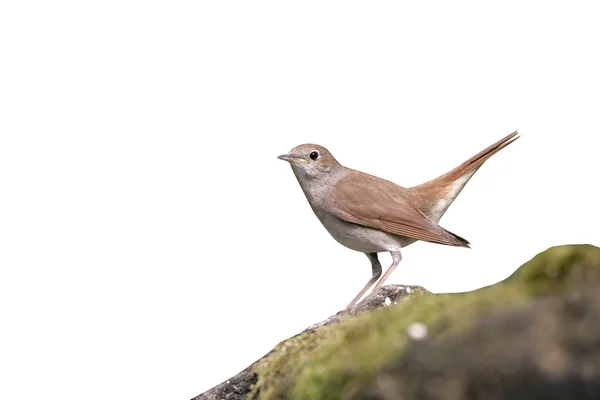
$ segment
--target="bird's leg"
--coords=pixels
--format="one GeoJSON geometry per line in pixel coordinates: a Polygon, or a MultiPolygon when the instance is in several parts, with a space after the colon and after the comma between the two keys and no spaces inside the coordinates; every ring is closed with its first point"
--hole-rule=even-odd
{"type": "Polygon", "coordinates": [[[371,262],[372,268],[372,277],[358,294],[350,303],[347,308],[357,303],[364,294],[377,280],[381,276],[382,270],[381,264],[378,259],[377,253],[365,253],[371,262]]]}
{"type": "Polygon", "coordinates": [[[402,260],[402,256],[400,252],[401,251],[392,251],[394,252],[390,252],[392,256],[393,262],[392,264],[383,276],[376,285],[372,292],[374,292],[382,286],[385,281],[394,270],[400,262],[402,260]]]}

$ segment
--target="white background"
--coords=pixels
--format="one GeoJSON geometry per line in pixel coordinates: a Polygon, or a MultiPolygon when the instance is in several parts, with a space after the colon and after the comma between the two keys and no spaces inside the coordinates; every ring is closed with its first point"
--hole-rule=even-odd
{"type": "MultiPolygon", "coordinates": [[[[56,399],[188,399],[227,379],[263,355],[280,341],[342,309],[371,276],[367,257],[337,244],[314,217],[288,165],[275,157],[301,143],[314,142],[328,147],[341,163],[410,187],[443,173],[517,128],[523,137],[487,162],[472,179],[440,224],[473,242],[471,250],[419,243],[405,249],[403,262],[387,282],[423,285],[436,293],[471,290],[500,281],[534,255],[552,245],[571,243],[599,243],[597,206],[600,91],[598,40],[600,29],[594,3],[504,2],[493,8],[480,3],[386,2],[120,2],[4,1],[0,9],[0,397],[6,399],[56,399]]],[[[381,258],[386,268],[391,259],[386,253],[381,258]]]]}

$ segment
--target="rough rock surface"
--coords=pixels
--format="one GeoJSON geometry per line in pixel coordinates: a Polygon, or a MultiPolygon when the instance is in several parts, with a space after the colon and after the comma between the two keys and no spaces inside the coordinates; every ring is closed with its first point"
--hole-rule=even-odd
{"type": "Polygon", "coordinates": [[[233,377],[211,389],[210,390],[195,397],[191,400],[242,400],[247,399],[247,395],[250,391],[252,386],[257,382],[258,377],[256,373],[252,371],[254,364],[251,365],[233,377]]]}
{"type": "MultiPolygon", "coordinates": [[[[402,299],[407,299],[416,294],[430,293],[420,286],[398,285],[389,285],[381,287],[376,293],[370,294],[359,303],[349,309],[344,310],[329,318],[306,329],[303,333],[313,333],[324,326],[330,326],[340,322],[346,318],[354,316],[364,312],[371,311],[393,304],[402,299]]],[[[192,400],[242,400],[247,399],[247,395],[251,391],[252,385],[256,384],[258,376],[254,369],[255,365],[270,356],[270,352],[260,360],[251,365],[233,377],[209,390],[193,398],[192,400]]]]}
{"type": "Polygon", "coordinates": [[[571,245],[551,248],[535,257],[503,282],[471,292],[455,294],[430,294],[422,288],[395,286],[386,286],[350,310],[345,310],[281,343],[266,356],[232,379],[197,397],[197,399],[426,399],[430,400],[445,399],[600,399],[600,257],[600,248],[589,245],[571,245]]]}
{"type": "Polygon", "coordinates": [[[387,285],[380,288],[374,293],[370,294],[357,304],[344,310],[340,311],[335,315],[330,317],[326,320],[313,325],[307,328],[304,332],[313,333],[320,327],[333,325],[338,323],[345,319],[356,316],[365,312],[377,310],[393,304],[397,304],[398,301],[411,299],[410,298],[415,295],[430,294],[430,292],[420,286],[402,285],[387,285]]]}

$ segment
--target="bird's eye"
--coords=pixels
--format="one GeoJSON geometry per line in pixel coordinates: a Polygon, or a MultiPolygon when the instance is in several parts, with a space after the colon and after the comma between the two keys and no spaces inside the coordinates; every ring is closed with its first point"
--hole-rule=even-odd
{"type": "Polygon", "coordinates": [[[319,153],[316,151],[314,151],[310,153],[310,157],[312,160],[316,160],[319,156],[319,153]]]}

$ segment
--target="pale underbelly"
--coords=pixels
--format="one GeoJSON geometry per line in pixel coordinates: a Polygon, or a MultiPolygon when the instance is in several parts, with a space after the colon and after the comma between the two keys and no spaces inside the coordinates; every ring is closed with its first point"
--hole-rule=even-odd
{"type": "Polygon", "coordinates": [[[385,232],[355,224],[343,221],[335,217],[331,217],[321,221],[333,238],[341,244],[349,248],[359,252],[368,253],[390,251],[398,251],[400,248],[405,247],[416,241],[415,239],[389,234],[385,232]]]}

